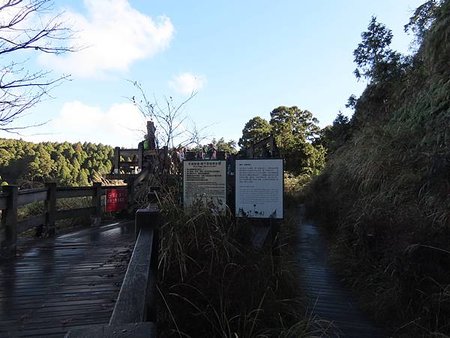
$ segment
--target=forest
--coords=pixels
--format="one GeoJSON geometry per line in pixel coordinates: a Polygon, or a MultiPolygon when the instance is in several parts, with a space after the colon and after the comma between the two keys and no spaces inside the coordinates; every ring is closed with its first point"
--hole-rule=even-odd
{"type": "Polygon", "coordinates": [[[55,182],[60,186],[85,186],[91,183],[95,175],[102,175],[110,172],[112,167],[113,147],[85,142],[72,144],[67,142],[59,143],[54,142],[32,143],[21,140],[9,139],[0,139],[0,184],[16,184],[23,188],[29,188],[42,186],[46,182],[51,181],[55,182]]]}

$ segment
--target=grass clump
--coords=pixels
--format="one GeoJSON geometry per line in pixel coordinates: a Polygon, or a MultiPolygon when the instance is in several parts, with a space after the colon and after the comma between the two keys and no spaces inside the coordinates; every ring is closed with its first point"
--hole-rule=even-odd
{"type": "Polygon", "coordinates": [[[314,327],[312,319],[307,317],[299,292],[299,286],[293,257],[292,232],[293,227],[283,226],[278,238],[279,248],[279,256],[273,256],[270,242],[259,249],[254,249],[250,243],[250,225],[248,220],[237,222],[229,212],[222,216],[217,216],[207,209],[199,207],[188,214],[177,204],[177,193],[169,193],[160,198],[160,204],[165,221],[160,230],[159,280],[158,286],[160,299],[158,324],[159,336],[165,337],[301,337],[310,335],[314,327]]]}

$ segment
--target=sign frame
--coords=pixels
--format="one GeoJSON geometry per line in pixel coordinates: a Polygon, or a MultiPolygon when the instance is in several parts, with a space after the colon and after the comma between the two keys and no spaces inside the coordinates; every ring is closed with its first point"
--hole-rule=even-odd
{"type": "MultiPolygon", "coordinates": [[[[201,201],[205,207],[207,207],[218,214],[222,215],[226,213],[227,205],[227,187],[226,160],[213,160],[200,159],[196,160],[183,160],[183,205],[185,210],[190,210],[196,201],[201,201]],[[207,176],[202,178],[197,177],[198,181],[194,180],[187,180],[188,176],[188,169],[196,167],[205,173],[209,168],[214,171],[209,180],[207,176]],[[208,191],[208,188],[217,193],[222,188],[222,194],[215,194],[211,196],[204,192],[200,197],[197,192],[203,189],[208,191]],[[196,181],[200,187],[195,187],[192,189],[197,196],[189,196],[191,185],[194,186],[196,181]],[[220,173],[216,172],[220,169],[220,173]],[[213,182],[215,178],[217,182],[213,182]]],[[[195,175],[194,171],[192,174],[195,175]]]]}
{"type": "Polygon", "coordinates": [[[280,158],[258,158],[254,159],[236,159],[235,170],[235,218],[258,219],[269,219],[280,220],[284,219],[284,159],[280,158]],[[249,170],[253,170],[251,173],[244,177],[242,182],[240,182],[242,174],[240,169],[243,165],[248,166],[249,170]],[[251,202],[243,202],[245,198],[254,198],[251,202]],[[266,166],[268,170],[263,170],[266,166]],[[258,162],[260,165],[255,167],[258,162]]]}

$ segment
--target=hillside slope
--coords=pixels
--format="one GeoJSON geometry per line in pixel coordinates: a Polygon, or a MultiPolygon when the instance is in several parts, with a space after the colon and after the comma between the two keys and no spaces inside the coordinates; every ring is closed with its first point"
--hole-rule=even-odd
{"type": "Polygon", "coordinates": [[[335,239],[334,255],[347,280],[361,292],[366,305],[380,319],[391,324],[396,336],[415,334],[415,335],[450,334],[450,104],[450,1],[443,2],[435,20],[425,37],[417,53],[403,74],[370,84],[357,102],[355,114],[351,122],[352,136],[330,156],[325,171],[308,187],[309,210],[317,216],[322,216],[322,220],[335,239]]]}

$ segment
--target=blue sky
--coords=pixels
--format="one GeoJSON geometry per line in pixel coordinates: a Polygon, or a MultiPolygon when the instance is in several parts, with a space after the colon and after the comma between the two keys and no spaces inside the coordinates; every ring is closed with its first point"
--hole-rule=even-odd
{"type": "MultiPolygon", "coordinates": [[[[351,94],[360,94],[366,83],[357,81],[352,72],[355,68],[352,54],[373,15],[394,32],[393,48],[407,54],[412,37],[405,34],[403,28],[412,13],[424,0],[318,0],[314,1],[288,0],[273,1],[265,0],[208,0],[93,0],[75,1],[57,0],[55,10],[65,10],[64,19],[76,28],[77,38],[73,44],[87,47],[79,52],[64,56],[30,57],[29,66],[53,71],[54,75],[71,73],[71,79],[52,91],[52,97],[31,109],[17,124],[31,124],[48,121],[44,126],[25,130],[18,137],[32,141],[87,141],[117,146],[136,147],[145,130],[145,121],[127,98],[139,95],[128,80],[139,81],[149,97],[163,103],[166,97],[172,97],[175,102],[183,102],[194,89],[198,94],[185,106],[183,127],[187,130],[199,129],[206,139],[221,138],[238,140],[246,122],[257,115],[270,120],[270,111],[281,105],[296,106],[310,111],[319,119],[321,127],[331,123],[339,111],[352,115],[344,106],[351,94]]],[[[14,137],[1,132],[0,137],[14,137]]]]}

